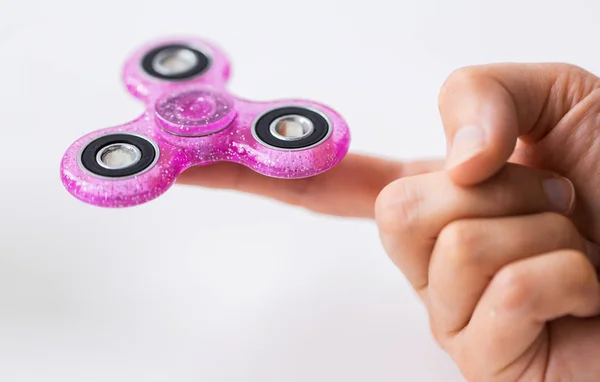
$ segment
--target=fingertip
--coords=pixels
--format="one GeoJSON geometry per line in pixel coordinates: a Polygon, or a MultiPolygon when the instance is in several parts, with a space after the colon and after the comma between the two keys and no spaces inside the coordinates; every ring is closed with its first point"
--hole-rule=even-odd
{"type": "Polygon", "coordinates": [[[483,181],[493,176],[508,160],[515,148],[519,134],[519,122],[518,113],[512,96],[503,85],[492,76],[477,68],[472,68],[464,71],[447,85],[452,91],[446,91],[440,101],[440,109],[449,148],[446,168],[455,182],[462,185],[475,184],[483,181]]]}
{"type": "Polygon", "coordinates": [[[452,142],[451,148],[448,154],[448,159],[446,163],[446,170],[449,174],[451,179],[458,185],[466,186],[478,184],[489,179],[498,173],[504,166],[512,154],[516,143],[516,137],[509,136],[506,131],[493,131],[491,135],[483,129],[475,126],[465,126],[457,131],[452,142]]]}

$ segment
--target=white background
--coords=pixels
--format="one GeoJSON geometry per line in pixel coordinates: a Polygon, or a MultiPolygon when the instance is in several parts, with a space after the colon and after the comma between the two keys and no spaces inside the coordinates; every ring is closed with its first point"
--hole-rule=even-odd
{"type": "Polygon", "coordinates": [[[59,180],[59,162],[66,147],[84,133],[129,121],[141,113],[141,105],[126,93],[120,81],[121,64],[131,50],[150,39],[176,34],[196,34],[218,42],[233,60],[232,92],[251,99],[310,98],[332,105],[350,122],[353,136],[352,150],[406,159],[444,155],[445,143],[436,106],[439,87],[453,69],[465,65],[502,61],[570,61],[593,71],[599,69],[598,24],[599,1],[528,1],[256,0],[168,1],[0,0],[0,381],[115,382],[209,382],[462,381],[457,369],[432,341],[423,308],[381,249],[373,223],[323,217],[256,197],[220,191],[175,187],[156,201],[133,209],[109,210],[90,207],[71,198],[59,180]]]}

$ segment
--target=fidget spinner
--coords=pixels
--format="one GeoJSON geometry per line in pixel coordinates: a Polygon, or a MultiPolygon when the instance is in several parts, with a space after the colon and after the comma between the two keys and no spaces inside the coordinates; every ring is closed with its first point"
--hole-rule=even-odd
{"type": "Polygon", "coordinates": [[[231,94],[226,88],[230,73],[230,63],[224,52],[210,42],[196,38],[181,38],[151,42],[133,53],[124,65],[122,78],[129,92],[146,106],[143,114],[134,120],[119,126],[98,130],[82,137],[68,148],[61,162],[61,179],[66,189],[76,198],[89,204],[104,207],[125,207],[137,205],[154,199],[168,190],[183,171],[192,166],[206,165],[221,161],[237,162],[265,176],[289,179],[311,177],[329,170],[341,161],[349,150],[350,134],[347,124],[337,112],[326,106],[313,101],[297,99],[259,102],[242,99],[231,94]]]}

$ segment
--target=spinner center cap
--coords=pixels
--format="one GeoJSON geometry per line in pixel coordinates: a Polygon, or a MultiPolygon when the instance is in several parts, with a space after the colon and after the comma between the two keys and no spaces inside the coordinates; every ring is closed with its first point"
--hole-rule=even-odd
{"type": "Polygon", "coordinates": [[[235,103],[232,97],[227,94],[210,89],[195,88],[165,95],[156,102],[155,112],[157,121],[162,128],[172,134],[184,136],[203,136],[218,132],[230,125],[237,115],[234,107],[235,103]]]}

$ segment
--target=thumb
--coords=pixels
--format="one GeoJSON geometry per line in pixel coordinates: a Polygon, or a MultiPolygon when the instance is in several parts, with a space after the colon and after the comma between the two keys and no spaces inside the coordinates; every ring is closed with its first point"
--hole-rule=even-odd
{"type": "Polygon", "coordinates": [[[459,69],[450,76],[442,88],[439,98],[439,107],[448,143],[448,154],[446,168],[454,182],[463,185],[473,185],[486,180],[498,172],[512,155],[518,138],[526,142],[534,142],[544,137],[553,126],[570,110],[577,100],[569,95],[574,92],[573,86],[582,87],[575,90],[583,96],[594,88],[585,86],[587,79],[597,78],[580,68],[564,64],[496,64],[459,69]]]}

